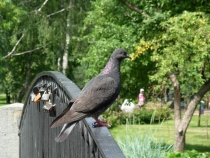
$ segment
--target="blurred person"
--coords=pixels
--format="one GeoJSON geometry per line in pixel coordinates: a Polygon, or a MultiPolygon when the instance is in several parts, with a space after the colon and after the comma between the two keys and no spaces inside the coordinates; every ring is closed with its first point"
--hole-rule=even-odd
{"type": "Polygon", "coordinates": [[[145,103],[145,98],[143,92],[144,94],[144,89],[142,88],[141,87],[140,92],[138,96],[138,104],[141,108],[145,103]]]}

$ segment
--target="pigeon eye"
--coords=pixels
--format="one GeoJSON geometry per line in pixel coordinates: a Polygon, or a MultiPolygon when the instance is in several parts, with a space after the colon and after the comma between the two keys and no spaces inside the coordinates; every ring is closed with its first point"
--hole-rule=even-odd
{"type": "Polygon", "coordinates": [[[121,52],[122,55],[125,55],[125,52],[121,52]]]}

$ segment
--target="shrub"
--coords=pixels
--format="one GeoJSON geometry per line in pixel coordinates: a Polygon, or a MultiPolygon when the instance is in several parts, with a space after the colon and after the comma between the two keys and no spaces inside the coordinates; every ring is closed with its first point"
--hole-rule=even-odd
{"type": "Polygon", "coordinates": [[[125,124],[128,122],[130,123],[128,124],[147,124],[160,122],[164,120],[169,118],[170,114],[170,109],[168,106],[158,107],[154,109],[149,109],[143,108],[139,109],[135,109],[133,113],[127,113],[120,110],[119,106],[114,105],[112,108],[104,112],[102,115],[103,120],[107,122],[108,123],[110,127],[115,127],[113,126],[125,124]]]}
{"type": "Polygon", "coordinates": [[[162,142],[164,141],[157,141],[154,137],[154,131],[150,131],[146,130],[148,131],[140,131],[139,133],[135,134],[134,134],[131,132],[126,132],[126,135],[122,138],[117,138],[117,143],[118,143],[126,158],[139,158],[143,157],[148,158],[165,158],[167,152],[171,152],[173,148],[173,145],[167,145],[162,142]]]}

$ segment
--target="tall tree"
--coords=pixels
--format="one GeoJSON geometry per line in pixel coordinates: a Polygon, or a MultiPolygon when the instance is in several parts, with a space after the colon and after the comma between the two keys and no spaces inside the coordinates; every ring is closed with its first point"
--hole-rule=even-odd
{"type": "Polygon", "coordinates": [[[13,34],[13,28],[21,22],[21,17],[25,15],[26,15],[26,11],[24,11],[21,7],[17,6],[16,6],[9,0],[4,0],[0,2],[0,50],[0,81],[1,79],[0,91],[6,93],[7,99],[7,103],[11,103],[9,99],[12,88],[11,84],[12,80],[11,75],[12,77],[12,73],[9,72],[9,67],[8,69],[9,62],[5,60],[4,59],[14,52],[17,46],[21,41],[24,35],[20,32],[17,32],[16,35],[13,34]],[[15,44],[11,44],[14,42],[14,36],[20,36],[19,37],[19,38],[15,44]],[[8,56],[6,56],[5,52],[8,52],[8,56]]]}
{"type": "Polygon", "coordinates": [[[169,86],[172,85],[174,88],[174,110],[175,132],[175,143],[174,147],[175,151],[184,151],[185,143],[186,132],[191,119],[196,108],[199,103],[204,96],[210,89],[210,57],[209,53],[210,49],[210,22],[209,15],[199,12],[184,12],[183,14],[171,18],[165,22],[162,23],[161,26],[166,29],[161,35],[156,38],[155,44],[156,48],[152,56],[153,60],[157,62],[157,73],[151,76],[151,79],[160,81],[162,83],[169,86]],[[180,102],[181,94],[189,97],[194,96],[189,102],[188,106],[183,118],[181,118],[181,109],[180,102]]]}

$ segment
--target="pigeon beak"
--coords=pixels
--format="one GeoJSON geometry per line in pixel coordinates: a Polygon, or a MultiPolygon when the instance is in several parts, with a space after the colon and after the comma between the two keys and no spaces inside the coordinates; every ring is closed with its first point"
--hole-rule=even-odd
{"type": "Polygon", "coordinates": [[[126,55],[126,58],[133,59],[128,55],[126,55]]]}

